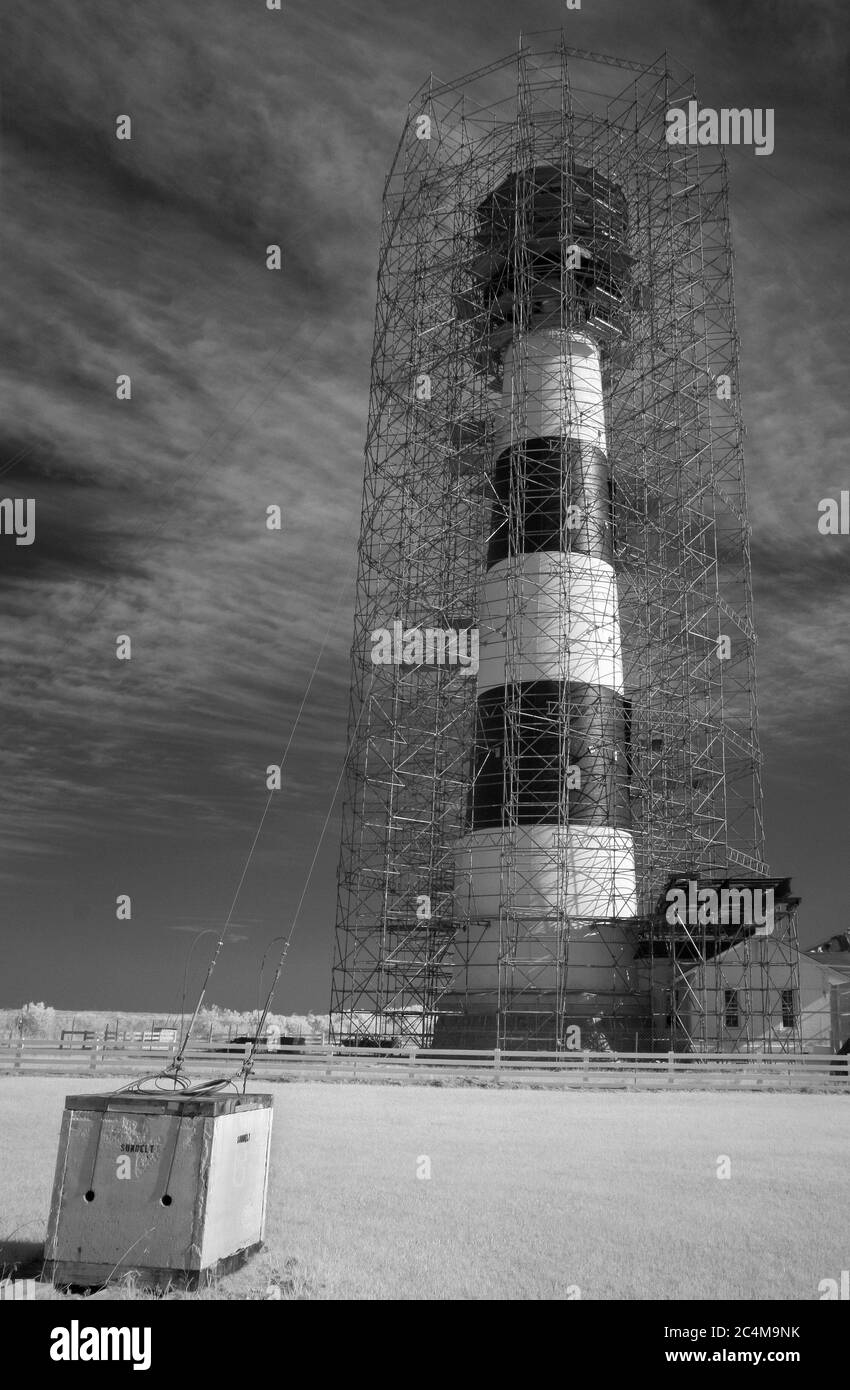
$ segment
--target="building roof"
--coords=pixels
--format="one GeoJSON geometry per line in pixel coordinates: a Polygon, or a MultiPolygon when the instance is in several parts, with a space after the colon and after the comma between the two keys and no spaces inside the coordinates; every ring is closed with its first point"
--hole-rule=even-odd
{"type": "Polygon", "coordinates": [[[817,945],[805,949],[802,953],[815,963],[839,972],[850,972],[850,933],[842,933],[829,937],[817,945]]]}
{"type": "MultiPolygon", "coordinates": [[[[840,984],[850,980],[850,947],[825,949],[828,943],[822,943],[821,947],[799,949],[799,960],[819,969],[825,982],[840,984]]],[[[753,937],[740,941],[702,962],[697,960],[691,968],[694,972],[700,969],[735,963],[743,965],[752,958],[753,943],[764,942],[762,950],[770,952],[772,946],[784,953],[789,951],[788,943],[776,942],[771,936],[753,937]]],[[[839,939],[830,937],[830,941],[839,939]]]]}

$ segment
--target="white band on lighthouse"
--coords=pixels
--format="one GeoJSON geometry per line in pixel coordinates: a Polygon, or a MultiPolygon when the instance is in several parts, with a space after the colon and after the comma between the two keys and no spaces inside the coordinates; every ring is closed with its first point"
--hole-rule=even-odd
{"type": "Polygon", "coordinates": [[[508,682],[553,679],[608,687],[622,693],[622,667],[616,578],[611,564],[585,554],[541,551],[499,562],[490,570],[481,596],[478,691],[499,687],[508,682]]]}
{"type": "Polygon", "coordinates": [[[604,400],[598,347],[589,333],[554,328],[535,330],[515,339],[505,351],[502,402],[499,410],[495,442],[495,455],[520,440],[559,437],[589,443],[606,450],[604,400]]]}
{"type": "Polygon", "coordinates": [[[632,917],[636,910],[636,886],[632,833],[609,827],[585,825],[521,826],[510,830],[474,831],[459,842],[456,853],[456,894],[462,911],[474,918],[497,919],[501,910],[526,914],[539,913],[543,919],[560,912],[569,917],[588,919],[632,917]]]}

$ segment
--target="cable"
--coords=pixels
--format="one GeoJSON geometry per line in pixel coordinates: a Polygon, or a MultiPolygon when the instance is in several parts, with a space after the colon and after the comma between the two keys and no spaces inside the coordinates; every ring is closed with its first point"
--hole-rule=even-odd
{"type": "MultiPolygon", "coordinates": [[[[368,696],[363,700],[354,725],[328,809],[297,906],[289,932],[286,937],[269,993],[253,1039],[241,1070],[242,1090],[244,1094],[254,1061],[261,1031],[265,1024],[277,986],[311,881],[312,876],[337,797],[364,711],[368,703],[368,696]]],[[[375,674],[373,666],[370,679],[370,693],[375,674]]]]}
{"type": "MultiPolygon", "coordinates": [[[[182,1074],[184,1056],[213,972],[218,961],[245,880],[276,790],[272,787],[266,801],[225,920],[224,926],[212,956],[189,1024],[173,1061],[163,1074],[177,1076],[182,1074]]],[[[333,607],[319,652],[317,656],[279,765],[282,772],[326,646],[343,596],[350,581],[347,573],[333,607]]],[[[334,794],[334,801],[343,775],[341,771],[334,794]]],[[[344,771],[350,749],[346,751],[342,766],[344,771]]],[[[319,843],[324,834],[327,824],[326,820],[319,843]]],[[[279,977],[281,962],[275,980],[279,977]]],[[[303,892],[298,912],[304,897],[303,892]]],[[[267,1008],[262,1021],[267,1017],[267,1008]]]]}

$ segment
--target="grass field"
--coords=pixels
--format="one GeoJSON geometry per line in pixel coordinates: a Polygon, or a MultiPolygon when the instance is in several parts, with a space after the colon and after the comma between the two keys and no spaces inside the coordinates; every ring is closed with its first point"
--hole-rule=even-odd
{"type": "MultiPolygon", "coordinates": [[[[262,1299],[276,1286],[284,1298],[419,1299],[562,1299],[576,1285],[583,1299],[818,1299],[818,1282],[850,1267],[850,1220],[846,1198],[850,1135],[850,1099],[844,1096],[714,1093],[651,1094],[307,1084],[270,1086],[276,1107],[266,1249],[207,1296],[262,1299]],[[719,1155],[731,1158],[731,1179],[717,1178],[719,1155]],[[416,1177],[422,1156],[430,1159],[430,1179],[416,1177]]],[[[44,1236],[64,1094],[104,1090],[104,1081],[0,1077],[0,1237],[8,1237],[4,1261],[33,1260],[44,1236]]]]}

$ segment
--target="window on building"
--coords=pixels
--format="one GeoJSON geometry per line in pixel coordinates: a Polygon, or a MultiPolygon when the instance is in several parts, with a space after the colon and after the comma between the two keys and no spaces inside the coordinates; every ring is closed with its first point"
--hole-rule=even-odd
{"type": "Polygon", "coordinates": [[[794,1028],[796,1020],[795,997],[795,992],[793,988],[783,989],[781,993],[782,1019],[782,1026],[785,1028],[794,1028]]]}
{"type": "Polygon", "coordinates": [[[738,992],[733,989],[724,989],[725,1028],[739,1028],[739,1021],[738,992]]]}

